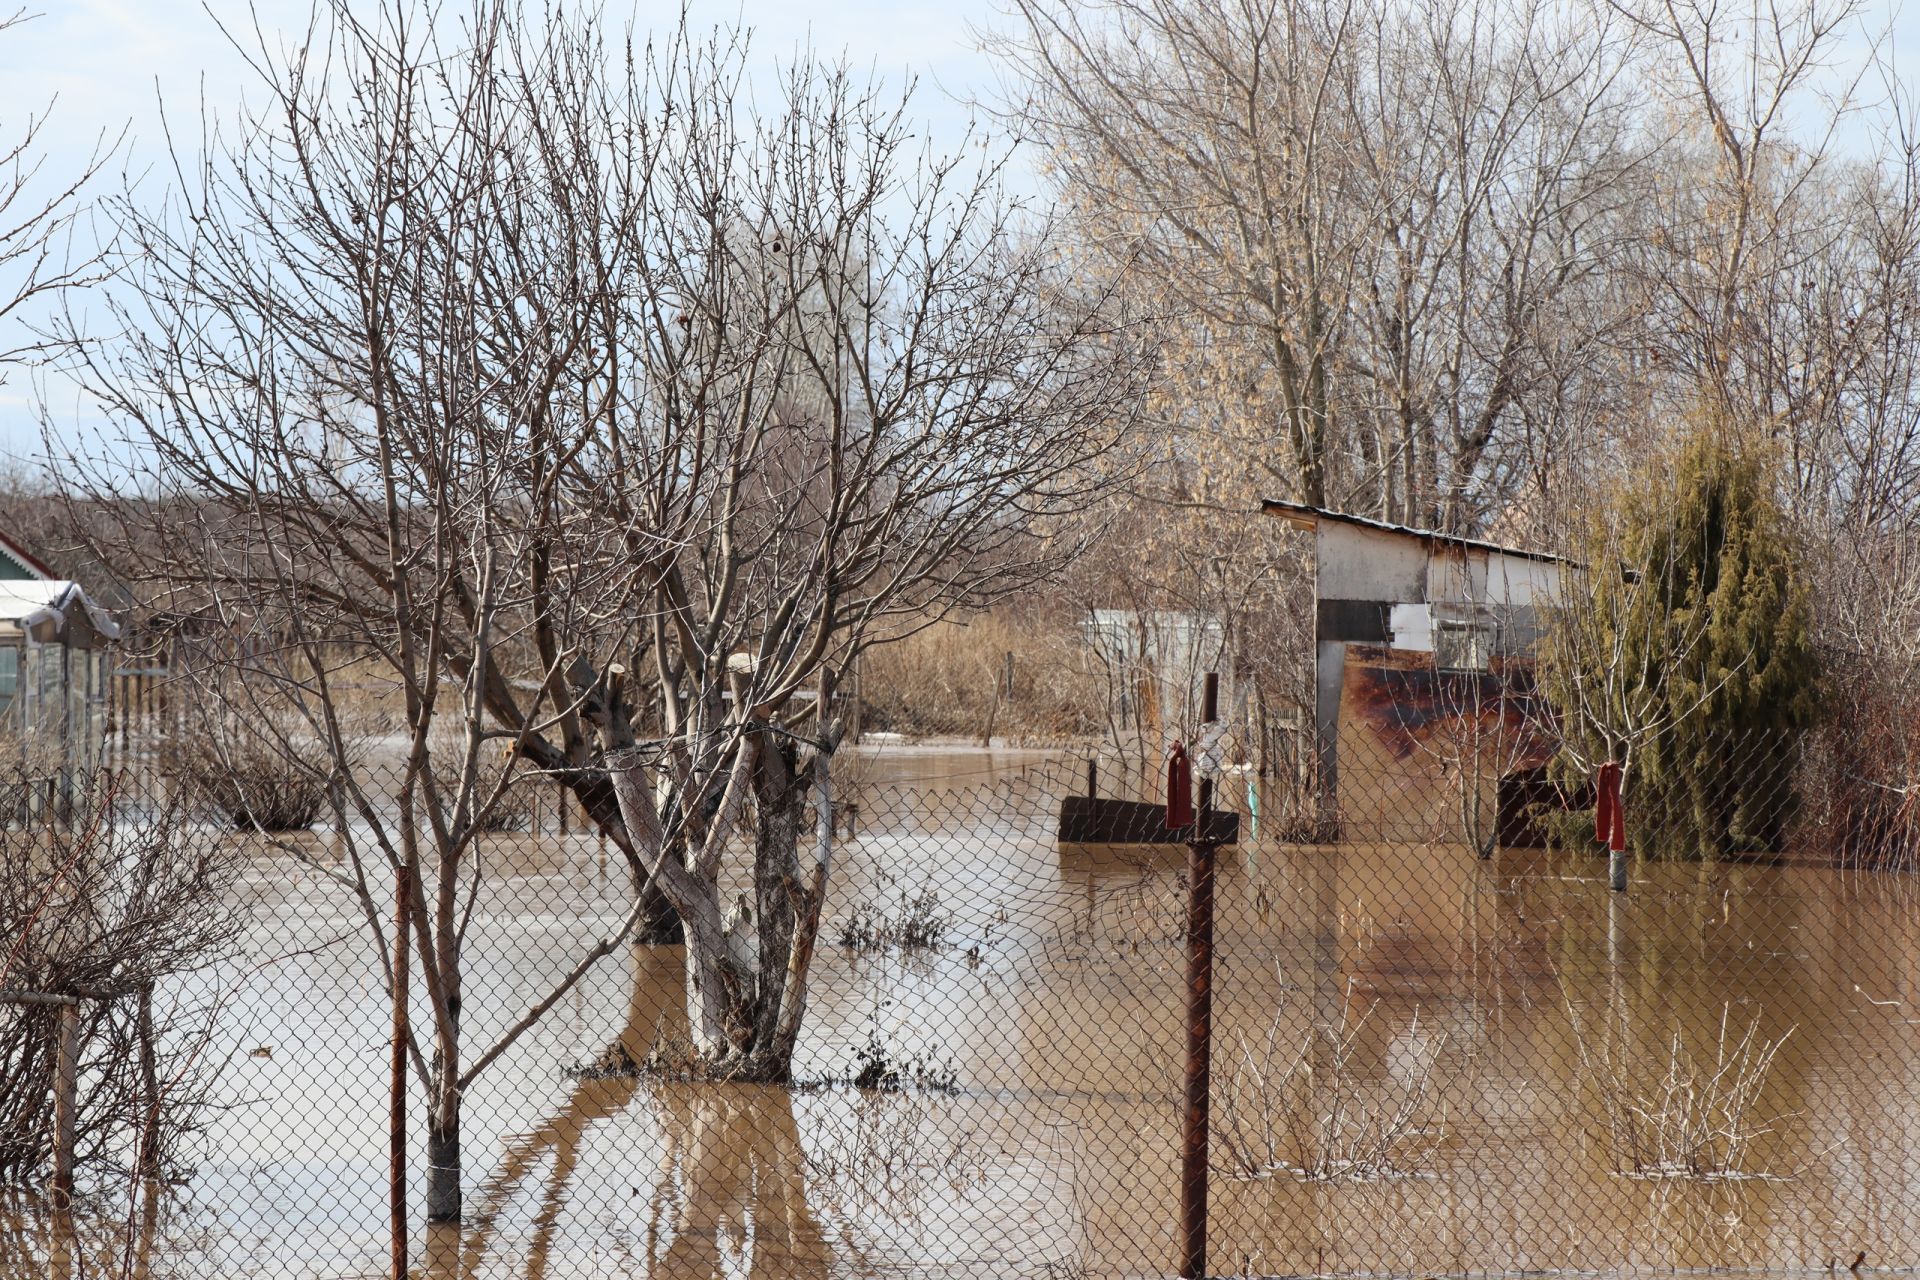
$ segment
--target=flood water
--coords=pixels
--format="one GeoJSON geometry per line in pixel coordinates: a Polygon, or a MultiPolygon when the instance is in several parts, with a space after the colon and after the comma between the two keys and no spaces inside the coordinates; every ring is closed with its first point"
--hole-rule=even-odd
{"type": "MultiPolygon", "coordinates": [[[[1250,840],[1222,852],[1218,888],[1212,1271],[1238,1275],[1822,1269],[1920,1263],[1920,885],[1908,876],[1808,866],[1648,864],[1625,897],[1607,892],[1603,862],[1564,852],[1504,851],[1484,862],[1457,845],[1286,846],[1250,840]],[[1636,1168],[1631,1137],[1670,1142],[1636,1168]],[[1669,1158],[1683,1147],[1704,1166],[1682,1170],[1669,1158]]],[[[858,836],[841,844],[794,1090],[573,1074],[617,1040],[634,1059],[682,1025],[678,950],[638,947],[615,954],[481,1078],[465,1102],[468,1223],[415,1237],[420,1277],[1135,1277],[1173,1274],[1184,1022],[1183,851],[1057,846],[1052,813],[1081,776],[1079,764],[1030,752],[886,748],[861,768],[858,836]],[[848,913],[930,891],[950,923],[943,946],[923,952],[851,952],[835,942],[848,913]],[[838,1084],[878,1049],[910,1087],[881,1093],[838,1084]]],[[[220,993],[218,1097],[195,1177],[146,1224],[94,1220],[59,1265],[141,1254],[155,1276],[373,1277],[385,1267],[386,1001],[349,894],[289,856],[260,853],[240,889],[253,920],[242,955],[181,999],[220,993]]],[[[484,1046],[624,913],[625,867],[587,835],[495,836],[468,946],[467,1044],[484,1046]]],[[[42,1274],[46,1240],[21,1226],[36,1257],[16,1274],[42,1274]]]]}

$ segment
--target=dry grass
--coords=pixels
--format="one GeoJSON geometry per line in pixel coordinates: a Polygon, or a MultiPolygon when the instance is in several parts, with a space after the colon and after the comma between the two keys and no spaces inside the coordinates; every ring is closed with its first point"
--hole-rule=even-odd
{"type": "Polygon", "coordinates": [[[696,1082],[711,1079],[704,1060],[690,1038],[683,1035],[667,1035],[656,1025],[645,1055],[636,1059],[630,1046],[621,1039],[614,1039],[592,1058],[572,1063],[563,1068],[565,1075],[577,1080],[645,1078],[673,1082],[696,1082]]]}
{"type": "Polygon", "coordinates": [[[1367,1181],[1414,1174],[1443,1134],[1442,1118],[1435,1095],[1433,1069],[1445,1039],[1423,1032],[1417,1009],[1404,1034],[1414,1051],[1393,1080],[1365,1080],[1355,1056],[1375,1007],[1352,1018],[1353,991],[1349,989],[1338,1026],[1316,1026],[1297,1041],[1285,1034],[1285,1010],[1278,1013],[1260,1038],[1237,1035],[1215,1080],[1219,1147],[1226,1173],[1243,1178],[1260,1178],[1284,1171],[1308,1181],[1367,1181]]]}
{"type": "Polygon", "coordinates": [[[1728,1006],[1724,1006],[1710,1055],[1698,1054],[1677,1026],[1665,1037],[1644,1045],[1625,1027],[1612,1028],[1609,1034],[1589,1035],[1569,1002],[1582,1069],[1600,1110],[1599,1133],[1617,1175],[1646,1179],[1726,1180],[1779,1177],[1756,1162],[1755,1141],[1771,1133],[1783,1117],[1760,1118],[1759,1102],[1776,1057],[1792,1030],[1770,1039],[1758,1036],[1757,1021],[1735,1036],[1728,1006]]]}
{"type": "Polygon", "coordinates": [[[866,705],[865,728],[923,736],[984,738],[989,735],[1048,740],[1093,732],[1098,725],[1100,701],[1091,676],[1082,669],[1078,625],[1030,609],[1010,606],[972,617],[939,622],[907,638],[870,650],[862,660],[861,689],[866,705]],[[1008,655],[1012,657],[1012,690],[1007,689],[1008,655]]]}

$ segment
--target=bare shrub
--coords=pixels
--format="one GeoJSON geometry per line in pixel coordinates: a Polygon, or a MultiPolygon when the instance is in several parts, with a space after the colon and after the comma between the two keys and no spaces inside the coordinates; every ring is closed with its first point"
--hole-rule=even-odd
{"type": "MultiPolygon", "coordinates": [[[[1799,792],[1806,797],[1797,834],[1800,853],[1849,866],[1907,871],[1920,868],[1920,684],[1920,657],[1887,652],[1894,647],[1878,635],[1859,642],[1866,651],[1827,646],[1822,655],[1827,672],[1822,719],[1800,764],[1799,792]]],[[[1913,632],[1903,628],[1902,641],[1913,632]]]]}
{"type": "Polygon", "coordinates": [[[855,1070],[845,1081],[860,1090],[887,1093],[913,1092],[951,1094],[958,1092],[958,1075],[952,1064],[927,1053],[903,1053],[893,1046],[881,1029],[878,1011],[870,1017],[867,1040],[855,1053],[855,1070]]]}
{"type": "Polygon", "coordinates": [[[828,1197],[842,1212],[879,1211],[898,1221],[918,1218],[917,1207],[933,1196],[933,1203],[944,1208],[950,1203],[942,1193],[966,1194],[986,1186],[989,1168],[975,1130],[943,1122],[937,1102],[893,1093],[856,1094],[849,1107],[823,1107],[811,1141],[802,1150],[808,1174],[826,1184],[828,1197]]]}
{"type": "Polygon", "coordinates": [[[864,900],[855,905],[839,932],[839,941],[842,946],[855,951],[880,951],[896,948],[903,950],[931,950],[943,946],[955,923],[953,914],[943,908],[939,892],[930,885],[911,891],[902,889],[893,901],[864,900]]]}
{"type": "Polygon", "coordinates": [[[1647,1179],[1730,1180],[1783,1176],[1752,1165],[1754,1141],[1770,1133],[1782,1117],[1758,1119],[1757,1105],[1777,1055],[1793,1028],[1775,1038],[1759,1037],[1757,1020],[1735,1037],[1730,1026],[1730,1005],[1724,1005],[1711,1057],[1698,1054],[1677,1025],[1662,1039],[1643,1045],[1624,1025],[1607,1034],[1589,1035],[1569,1001],[1582,1070],[1600,1111],[1599,1133],[1616,1175],[1647,1179]]]}
{"type": "MultiPolygon", "coordinates": [[[[110,778],[80,790],[74,822],[0,832],[0,990],[80,998],[81,1072],[77,1164],[103,1175],[132,1171],[173,1176],[181,1141],[194,1127],[205,1094],[198,1065],[208,1028],[207,1012],[184,1004],[165,989],[166,980],[211,964],[226,952],[240,925],[224,895],[237,870],[236,855],[216,838],[189,828],[169,807],[139,810],[118,805],[110,778]]],[[[58,1011],[49,1005],[0,1002],[0,1181],[25,1182],[36,1176],[48,1159],[58,1011]]]]}
{"type": "Polygon", "coordinates": [[[455,829],[499,833],[534,830],[536,823],[535,777],[515,772],[511,757],[476,760],[470,769],[459,734],[442,732],[430,741],[428,772],[455,829]]]}
{"type": "Polygon", "coordinates": [[[335,776],[330,747],[290,713],[243,714],[237,709],[210,719],[201,732],[178,745],[168,766],[189,799],[243,831],[285,832],[309,829],[328,809],[335,776]]]}
{"type": "Polygon", "coordinates": [[[1433,1069],[1445,1038],[1423,1034],[1417,1008],[1405,1034],[1414,1051],[1396,1080],[1378,1085],[1363,1079],[1354,1060],[1359,1041],[1375,1009],[1370,1005],[1357,1019],[1350,1017],[1353,993],[1349,987],[1339,1026],[1317,1025],[1296,1042],[1285,1035],[1285,1010],[1278,1011],[1262,1037],[1236,1036],[1217,1088],[1218,1142],[1226,1172],[1241,1178],[1259,1178],[1286,1171],[1308,1181],[1365,1181],[1411,1175],[1443,1134],[1438,1105],[1433,1095],[1433,1069]]]}

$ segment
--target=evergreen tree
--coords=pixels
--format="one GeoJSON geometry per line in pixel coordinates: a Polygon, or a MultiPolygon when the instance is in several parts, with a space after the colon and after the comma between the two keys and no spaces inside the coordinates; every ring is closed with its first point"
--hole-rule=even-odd
{"type": "Polygon", "coordinates": [[[1715,419],[1705,419],[1680,447],[1623,495],[1609,534],[1591,541],[1589,599],[1573,602],[1549,646],[1547,683],[1561,709],[1568,756],[1582,763],[1616,760],[1627,765],[1628,836],[1642,855],[1712,858],[1732,851],[1776,849],[1795,804],[1792,769],[1798,743],[1817,715],[1817,668],[1807,588],[1763,451],[1733,444],[1715,419]]]}

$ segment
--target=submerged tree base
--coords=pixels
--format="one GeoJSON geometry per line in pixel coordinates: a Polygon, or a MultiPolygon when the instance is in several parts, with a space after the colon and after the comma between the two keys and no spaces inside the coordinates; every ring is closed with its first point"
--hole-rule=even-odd
{"type": "Polygon", "coordinates": [[[729,1083],[786,1085],[793,1083],[790,1062],[761,1060],[745,1055],[712,1062],[687,1039],[678,1036],[657,1040],[644,1056],[637,1060],[625,1042],[615,1041],[589,1060],[566,1067],[565,1074],[579,1080],[640,1078],[681,1083],[729,1083]]]}
{"type": "Polygon", "coordinates": [[[840,1087],[876,1092],[958,1094],[958,1076],[952,1064],[925,1053],[903,1054],[892,1049],[873,1025],[866,1041],[856,1049],[851,1069],[844,1075],[831,1075],[804,1082],[795,1080],[790,1060],[771,1061],[744,1055],[715,1062],[704,1056],[691,1041],[678,1035],[656,1039],[645,1055],[637,1059],[624,1041],[614,1041],[591,1059],[565,1067],[565,1074],[574,1080],[641,1079],[673,1083],[748,1084],[783,1086],[796,1091],[840,1087]]]}

